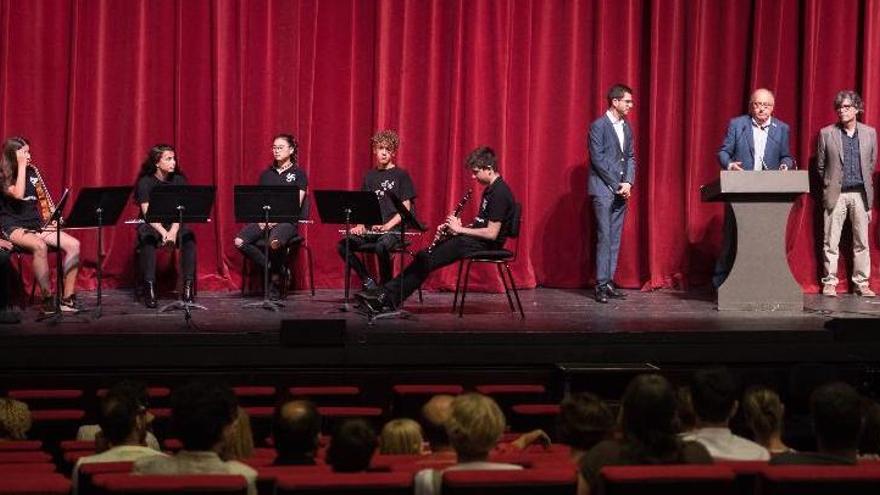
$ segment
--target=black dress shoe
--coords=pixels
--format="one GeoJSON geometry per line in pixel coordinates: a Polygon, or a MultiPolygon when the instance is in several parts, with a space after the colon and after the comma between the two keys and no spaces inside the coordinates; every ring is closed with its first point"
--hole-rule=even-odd
{"type": "Polygon", "coordinates": [[[186,303],[192,303],[194,299],[193,290],[193,280],[184,280],[182,300],[186,303]]]}
{"type": "Polygon", "coordinates": [[[147,308],[157,308],[157,301],[154,282],[144,282],[144,303],[147,308]]]}
{"type": "Polygon", "coordinates": [[[609,299],[608,300],[608,295],[606,287],[604,285],[600,285],[595,288],[595,300],[600,303],[608,303],[609,299]]]}
{"type": "Polygon", "coordinates": [[[606,293],[609,298],[620,299],[626,299],[626,294],[617,289],[613,284],[609,282],[609,283],[605,285],[605,289],[606,293]]]}

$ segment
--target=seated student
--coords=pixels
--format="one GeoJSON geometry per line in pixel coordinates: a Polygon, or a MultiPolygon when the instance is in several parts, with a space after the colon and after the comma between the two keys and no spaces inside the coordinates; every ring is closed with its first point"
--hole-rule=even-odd
{"type": "Polygon", "coordinates": [[[97,454],[80,458],[73,469],[72,482],[75,494],[77,489],[79,473],[82,465],[96,463],[131,461],[150,456],[166,456],[166,454],[146,446],[146,438],[149,421],[147,408],[141,403],[131,387],[118,386],[109,390],[107,394],[101,399],[99,413],[100,436],[106,449],[97,454]]]}
{"type": "MultiPolygon", "coordinates": [[[[271,261],[265,258],[264,249],[257,246],[258,242],[265,238],[266,225],[262,222],[247,224],[236,236],[234,243],[235,247],[256,264],[262,272],[268,262],[271,279],[270,294],[271,300],[280,298],[281,289],[279,284],[285,261],[277,259],[281,249],[298,234],[298,222],[269,223],[269,250],[271,261]]],[[[274,159],[270,166],[261,173],[259,179],[259,186],[284,186],[291,187],[301,207],[305,198],[308,183],[306,174],[298,162],[298,143],[292,134],[279,134],[273,139],[272,150],[274,159]]]]}
{"type": "Polygon", "coordinates": [[[778,394],[770,388],[764,387],[754,387],[746,391],[743,400],[743,408],[747,425],[752,430],[756,442],[766,448],[772,456],[794,451],[785,444],[782,439],[785,409],[778,394]]]}
{"type": "Polygon", "coordinates": [[[272,436],[277,455],[273,464],[277,466],[288,465],[315,465],[321,427],[321,417],[314,404],[309,401],[287,399],[277,406],[274,413],[272,427],[272,436]]]}
{"type": "Polygon", "coordinates": [[[32,418],[28,406],[23,402],[14,399],[6,398],[0,398],[0,440],[27,440],[27,433],[30,429],[32,424],[32,418]]]}
{"type": "Polygon", "coordinates": [[[248,495],[256,495],[256,470],[238,461],[223,461],[219,454],[234,425],[237,415],[237,402],[230,389],[215,384],[194,382],[174,390],[172,397],[172,426],[184,448],[172,457],[154,456],[138,459],[134,464],[133,472],[144,474],[240,474],[248,481],[248,495]]]}
{"type": "Polygon", "coordinates": [[[383,130],[371,138],[375,167],[367,172],[363,179],[362,190],[375,193],[379,201],[382,223],[378,225],[368,226],[361,224],[354,226],[348,234],[339,242],[337,247],[340,257],[345,260],[347,242],[349,267],[357,273],[361,280],[363,289],[376,289],[376,282],[354,250],[364,250],[367,245],[371,246],[378,259],[381,284],[391,279],[392,270],[391,250],[400,243],[401,218],[388,194],[393,193],[401,200],[406,208],[412,211],[416,194],[412,179],[407,171],[396,165],[395,160],[400,142],[398,135],[394,131],[383,130]]]}
{"type": "Polygon", "coordinates": [[[729,427],[729,422],[736,412],[739,405],[737,400],[738,390],[736,382],[730,372],[721,368],[699,370],[694,374],[691,389],[692,398],[697,421],[697,427],[683,436],[685,440],[698,442],[705,446],[715,460],[767,461],[771,456],[766,448],[745,438],[733,434],[729,427]]]}
{"type": "Polygon", "coordinates": [[[867,398],[863,398],[864,424],[858,450],[860,460],[880,460],[880,404],[867,398]]]}
{"type": "Polygon", "coordinates": [[[644,374],[636,377],[628,384],[622,399],[620,415],[621,438],[602,441],[590,450],[582,459],[578,484],[578,495],[593,494],[600,480],[600,472],[603,467],[613,465],[712,464],[712,458],[704,446],[697,442],[682,440],[677,434],[676,412],[677,408],[675,391],[669,382],[660,375],[644,374]]]}
{"type": "Polygon", "coordinates": [[[249,415],[240,405],[237,409],[237,415],[232,427],[227,433],[220,456],[225,461],[243,461],[250,458],[253,454],[254,450],[254,439],[249,415]]]}
{"type": "MultiPolygon", "coordinates": [[[[182,300],[189,303],[193,302],[196,259],[196,243],[194,233],[186,226],[181,227],[180,223],[145,223],[138,226],[138,241],[140,248],[140,261],[144,287],[144,302],[146,307],[153,308],[157,307],[156,284],[156,249],[165,246],[180,246],[182,255],[181,266],[184,278],[182,300]]],[[[151,148],[141,166],[134,192],[135,201],[139,205],[141,219],[145,216],[148,210],[152,191],[158,185],[187,185],[187,181],[179,166],[174,148],[166,144],[157,144],[151,148]]]]}
{"type": "Polygon", "coordinates": [[[17,312],[9,311],[9,304],[7,288],[9,273],[9,258],[14,246],[6,239],[0,238],[0,324],[11,324],[20,323],[21,317],[17,312]]]}
{"type": "Polygon", "coordinates": [[[332,467],[334,472],[362,472],[367,470],[378,445],[378,439],[372,427],[364,419],[349,419],[342,422],[332,436],[326,455],[326,463],[332,467]]]}
{"type": "Polygon", "coordinates": [[[853,465],[857,464],[858,445],[863,426],[862,404],[860,395],[850,385],[840,382],[835,382],[818,388],[811,396],[810,406],[817,446],[817,452],[791,452],[775,456],[769,463],[776,465],[791,465],[795,464],[812,465],[853,465]]]}
{"type": "Polygon", "coordinates": [[[454,455],[454,451],[452,448],[445,426],[451,414],[451,405],[455,398],[453,395],[439,394],[432,397],[422,407],[420,421],[424,437],[427,442],[432,455],[454,455]]]}
{"type": "Polygon", "coordinates": [[[495,401],[484,395],[472,393],[457,396],[452,402],[450,416],[445,425],[451,444],[457,455],[458,463],[441,471],[430,469],[419,471],[414,479],[415,495],[430,495],[439,494],[442,483],[442,473],[447,471],[468,470],[521,470],[523,466],[488,461],[489,454],[496,446],[506,426],[505,417],[495,401]]]}
{"type": "MultiPolygon", "coordinates": [[[[161,447],[158,440],[150,429],[155,418],[149,410],[149,398],[147,386],[142,382],[136,381],[124,380],[117,383],[107,391],[107,394],[116,395],[124,395],[133,397],[145,410],[145,417],[147,424],[145,441],[145,445],[153,450],[161,452],[161,447]]],[[[86,424],[79,427],[77,433],[76,440],[81,441],[95,441],[97,450],[100,452],[106,449],[106,439],[101,432],[101,428],[99,424],[86,424]]]]}
{"type": "Polygon", "coordinates": [[[450,236],[435,246],[433,250],[423,250],[417,253],[415,260],[399,275],[378,289],[365,291],[356,295],[361,305],[372,314],[392,311],[404,301],[423,284],[431,272],[460,260],[474,252],[497,249],[503,246],[513,224],[515,209],[515,200],[511,190],[499,173],[499,166],[496,154],[492,148],[483,146],[472,151],[466,159],[466,165],[475,180],[484,187],[478,213],[471,226],[464,226],[460,218],[450,215],[438,229],[449,232],[450,236]]]}
{"type": "Polygon", "coordinates": [[[427,453],[424,448],[424,442],[422,430],[418,423],[410,419],[404,418],[399,418],[390,421],[385,424],[381,432],[379,441],[380,449],[380,453],[386,455],[418,455],[427,453]]]}
{"type": "Polygon", "coordinates": [[[60,237],[60,246],[56,246],[58,233],[53,225],[44,225],[52,213],[52,207],[47,188],[38,170],[31,161],[31,149],[28,140],[22,137],[10,137],[4,142],[0,162],[0,226],[6,239],[20,249],[33,255],[32,264],[35,277],[43,298],[42,304],[44,313],[52,313],[56,311],[76,313],[83,308],[76,298],[76,282],[80,261],[80,242],[62,230],[60,237]],[[51,293],[48,247],[58,247],[64,252],[63,273],[60,307],[55,308],[55,299],[51,293]]]}

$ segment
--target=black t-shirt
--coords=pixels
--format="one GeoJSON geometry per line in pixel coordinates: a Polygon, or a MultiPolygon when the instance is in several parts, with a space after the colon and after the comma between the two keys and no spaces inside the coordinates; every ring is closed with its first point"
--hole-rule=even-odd
{"type": "MultiPolygon", "coordinates": [[[[162,185],[187,185],[186,179],[183,175],[177,174],[173,174],[168,181],[162,181],[154,175],[140,177],[135,188],[135,200],[139,207],[142,203],[149,203],[152,190],[157,186],[162,185]]],[[[139,217],[143,219],[143,212],[139,209],[139,217]]]]}
{"type": "Polygon", "coordinates": [[[373,168],[364,176],[362,190],[374,192],[379,200],[383,223],[388,221],[397,212],[392,201],[387,195],[388,192],[392,192],[402,201],[412,200],[416,197],[414,185],[408,173],[399,167],[396,166],[392,168],[381,170],[373,168]]]}
{"type": "Polygon", "coordinates": [[[8,190],[3,192],[0,202],[0,226],[7,231],[20,227],[28,229],[39,229],[42,225],[42,220],[38,211],[37,202],[36,184],[39,182],[39,177],[33,167],[28,166],[26,170],[25,191],[22,199],[18,199],[8,195],[8,190]]]}
{"type": "Polygon", "coordinates": [[[503,178],[499,177],[483,190],[479,211],[472,224],[472,228],[485,228],[489,221],[502,223],[498,236],[494,242],[498,246],[502,246],[510,232],[512,223],[514,218],[515,202],[512,192],[509,187],[503,180],[503,178]]]}
{"type": "MultiPolygon", "coordinates": [[[[259,186],[287,186],[294,187],[300,191],[306,191],[308,183],[307,176],[304,170],[297,166],[292,166],[280,172],[275,168],[274,164],[262,172],[259,179],[259,186]]],[[[299,200],[299,196],[297,192],[297,200],[299,200]]],[[[306,218],[304,217],[301,212],[301,218],[306,218]]]]}

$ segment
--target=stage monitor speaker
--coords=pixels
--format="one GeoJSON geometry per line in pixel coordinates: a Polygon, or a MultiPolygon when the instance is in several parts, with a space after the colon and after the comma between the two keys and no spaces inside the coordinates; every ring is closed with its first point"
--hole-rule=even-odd
{"type": "Polygon", "coordinates": [[[870,317],[865,318],[834,318],[825,323],[825,328],[833,332],[835,340],[846,342],[875,342],[880,341],[880,333],[877,332],[880,327],[880,318],[870,317]]]}
{"type": "Polygon", "coordinates": [[[286,319],[281,321],[280,336],[280,343],[286,347],[343,347],[346,328],[346,319],[286,319]]]}

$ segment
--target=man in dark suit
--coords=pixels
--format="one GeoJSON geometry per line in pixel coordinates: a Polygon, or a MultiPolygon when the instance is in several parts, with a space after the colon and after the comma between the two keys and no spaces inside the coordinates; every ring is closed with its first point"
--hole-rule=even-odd
{"type": "Polygon", "coordinates": [[[833,297],[837,295],[839,243],[843,225],[848,217],[851,223],[853,242],[853,267],[852,280],[855,292],[862,297],[874,297],[875,293],[869,287],[870,268],[869,233],[870,213],[874,198],[873,177],[877,156],[877,141],[875,128],[857,122],[857,117],[863,108],[862,98],[854,91],[842,91],[837,94],[834,102],[839,121],[821,129],[818,140],[817,169],[822,181],[824,228],[823,256],[824,260],[823,295],[833,297]]]}
{"type": "MultiPolygon", "coordinates": [[[[775,101],[773,93],[767,89],[762,88],[754,91],[750,97],[749,114],[736,117],[731,120],[723,143],[717,155],[722,170],[738,171],[786,170],[795,168],[795,162],[789,150],[789,125],[772,117],[775,101]]],[[[735,224],[732,213],[728,210],[725,215],[724,238],[721,254],[716,264],[712,284],[717,288],[724,282],[730,270],[735,253],[735,224]]]]}
{"type": "Polygon", "coordinates": [[[632,89],[624,85],[616,83],[609,91],[607,97],[609,107],[605,114],[591,124],[589,134],[589,145],[591,164],[588,182],[588,191],[591,198],[596,219],[597,231],[595,300],[606,304],[610,298],[625,298],[624,294],[615,287],[612,280],[616,269],[622,231],[627,206],[635,176],[636,164],[635,160],[632,129],[625,119],[633,105],[632,89]]]}

